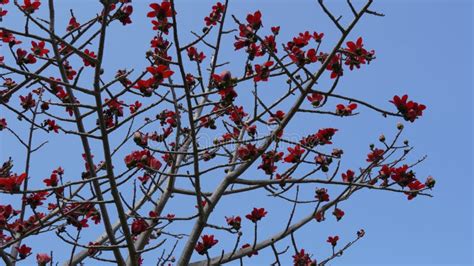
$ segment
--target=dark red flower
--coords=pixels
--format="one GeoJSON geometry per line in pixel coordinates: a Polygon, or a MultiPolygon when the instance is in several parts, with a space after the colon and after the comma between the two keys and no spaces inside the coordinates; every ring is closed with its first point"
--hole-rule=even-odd
{"type": "Polygon", "coordinates": [[[317,93],[312,93],[311,95],[307,96],[307,98],[311,103],[314,107],[318,107],[322,102],[324,99],[324,95],[317,93]]]}
{"type": "Polygon", "coordinates": [[[195,61],[199,63],[201,63],[206,57],[203,52],[198,52],[196,48],[192,46],[192,47],[187,48],[187,53],[191,61],[195,61]]]}
{"type": "Polygon", "coordinates": [[[143,232],[146,231],[148,227],[148,223],[143,219],[141,218],[137,218],[139,219],[134,219],[134,220],[131,226],[131,231],[133,235],[138,235],[143,232]]]}
{"type": "Polygon", "coordinates": [[[336,107],[336,114],[340,115],[341,116],[347,116],[352,114],[352,111],[356,109],[357,108],[357,104],[355,103],[353,103],[346,106],[345,106],[342,104],[338,104],[336,107]]]}
{"type": "Polygon", "coordinates": [[[330,78],[333,79],[340,76],[343,76],[343,69],[340,62],[341,58],[340,54],[337,54],[332,57],[327,65],[326,69],[331,71],[331,73],[330,78]]]}
{"type": "Polygon", "coordinates": [[[22,183],[26,178],[26,173],[24,173],[18,176],[15,174],[8,177],[0,177],[0,188],[8,192],[15,192],[19,191],[20,186],[22,183]]]}
{"type": "Polygon", "coordinates": [[[130,17],[133,12],[133,7],[130,5],[126,5],[128,6],[125,6],[121,9],[120,9],[116,12],[115,17],[124,25],[131,24],[132,22],[130,17]]]}
{"type": "Polygon", "coordinates": [[[266,216],[267,212],[264,208],[253,208],[252,212],[251,213],[246,215],[246,218],[250,220],[254,223],[255,223],[260,220],[264,217],[266,216]]]}
{"type": "Polygon", "coordinates": [[[36,259],[39,266],[45,266],[51,261],[51,257],[48,254],[44,253],[39,253],[36,255],[36,259]]]}
{"type": "Polygon", "coordinates": [[[174,72],[169,69],[168,66],[164,65],[160,65],[156,66],[153,66],[147,67],[147,71],[153,75],[153,84],[158,84],[162,83],[164,79],[170,77],[174,72]]]}
{"type": "Polygon", "coordinates": [[[329,236],[327,240],[327,242],[331,244],[334,248],[336,246],[339,239],[339,236],[329,236]]]}
{"type": "Polygon", "coordinates": [[[372,162],[376,163],[383,159],[383,155],[385,151],[381,149],[375,148],[367,155],[367,159],[365,160],[368,162],[372,162]]]}
{"type": "Polygon", "coordinates": [[[69,32],[74,30],[80,27],[80,25],[77,21],[75,17],[71,17],[69,21],[69,23],[66,29],[69,32]]]}
{"type": "MultiPolygon", "coordinates": [[[[414,181],[408,184],[408,188],[412,191],[416,191],[424,189],[426,186],[418,180],[414,180],[414,181]]],[[[412,192],[410,193],[406,193],[408,196],[408,200],[411,200],[417,196],[418,192],[412,192]]]]}
{"type": "Polygon", "coordinates": [[[270,68],[273,64],[273,61],[268,61],[261,65],[255,65],[255,70],[256,74],[253,80],[256,82],[261,81],[268,81],[268,80],[270,73],[270,68]]]}
{"type": "Polygon", "coordinates": [[[218,243],[218,239],[214,239],[214,235],[204,235],[201,237],[202,241],[203,242],[199,241],[195,247],[195,250],[201,255],[203,255],[207,253],[210,248],[211,248],[218,243]]]}
{"type": "Polygon", "coordinates": [[[306,250],[302,249],[298,252],[296,252],[296,254],[292,256],[293,260],[293,265],[296,266],[307,266],[316,265],[316,261],[312,261],[309,254],[305,253],[305,251],[306,250]]]}
{"type": "Polygon", "coordinates": [[[351,170],[347,170],[346,173],[342,173],[342,180],[345,182],[353,182],[353,180],[355,173],[351,170]]]}
{"type": "Polygon", "coordinates": [[[271,30],[274,35],[278,35],[280,30],[280,26],[275,26],[270,28],[272,29],[271,30]]]}
{"type": "MultiPolygon", "coordinates": [[[[95,67],[95,63],[92,61],[91,61],[87,58],[83,58],[83,62],[86,67],[88,66],[95,67]]],[[[97,57],[93,51],[89,51],[89,49],[85,49],[84,53],[90,57],[90,58],[94,58],[95,59],[97,57]]]]}
{"type": "Polygon", "coordinates": [[[301,157],[305,151],[305,149],[302,149],[300,145],[297,145],[293,148],[289,147],[286,149],[290,152],[289,153],[284,159],[285,162],[290,163],[296,163],[300,161],[301,157]]]}
{"type": "Polygon", "coordinates": [[[329,195],[326,188],[318,188],[320,189],[316,189],[315,194],[315,198],[317,199],[321,202],[325,202],[329,201],[329,195]]]}
{"type": "Polygon", "coordinates": [[[167,17],[171,17],[174,15],[173,14],[170,2],[166,1],[164,1],[160,4],[156,3],[153,3],[149,5],[153,10],[148,13],[147,12],[147,17],[151,17],[151,18],[155,17],[159,20],[163,20],[167,18],[167,17]]]}
{"type": "Polygon", "coordinates": [[[248,144],[240,146],[237,150],[237,154],[238,158],[244,161],[247,160],[251,159],[258,155],[258,150],[254,144],[248,143],[248,144]]]}
{"type": "Polygon", "coordinates": [[[137,110],[139,110],[142,105],[141,102],[137,101],[134,102],[136,103],[130,104],[129,108],[132,115],[133,114],[137,112],[137,110]]]}
{"type": "Polygon", "coordinates": [[[404,95],[400,98],[399,96],[394,96],[393,100],[389,101],[392,103],[396,106],[398,110],[403,116],[406,121],[414,122],[417,118],[422,116],[423,114],[423,110],[425,110],[427,106],[412,101],[408,101],[408,95],[404,95]]]}
{"type": "Polygon", "coordinates": [[[343,217],[345,213],[341,209],[337,208],[335,208],[332,214],[335,216],[337,221],[339,221],[343,217]]]}
{"type": "Polygon", "coordinates": [[[272,114],[268,122],[270,123],[274,122],[278,122],[282,121],[285,116],[285,113],[283,111],[279,110],[276,113],[272,114]]]}
{"type": "Polygon", "coordinates": [[[17,58],[17,63],[20,64],[32,64],[36,63],[37,60],[33,54],[28,54],[27,51],[20,48],[16,50],[17,58]]]}
{"type": "Polygon", "coordinates": [[[38,43],[34,41],[31,41],[32,47],[31,49],[34,54],[38,56],[42,57],[48,54],[49,52],[49,50],[45,48],[45,42],[43,41],[38,42],[38,43]]]}
{"type": "Polygon", "coordinates": [[[212,10],[208,17],[207,15],[204,20],[205,20],[206,26],[216,25],[219,20],[220,20],[221,16],[225,9],[225,5],[219,2],[217,2],[212,8],[212,10]]]}
{"type": "Polygon", "coordinates": [[[248,14],[246,19],[249,25],[252,29],[256,31],[257,30],[262,26],[261,16],[262,16],[260,11],[257,11],[253,14],[248,14]]]}
{"type": "Polygon", "coordinates": [[[152,156],[149,150],[144,150],[140,151],[135,151],[125,157],[124,161],[125,161],[127,167],[130,168],[136,167],[140,169],[141,168],[146,167],[152,169],[157,170],[161,167],[161,163],[155,158],[152,156]]]}
{"type": "Polygon", "coordinates": [[[233,216],[229,217],[225,217],[227,224],[237,231],[240,230],[241,226],[241,217],[239,216],[233,216]]]}
{"type": "Polygon", "coordinates": [[[262,163],[258,166],[258,169],[262,169],[265,173],[269,175],[273,174],[276,171],[277,167],[276,165],[275,167],[275,163],[281,160],[283,156],[283,152],[269,151],[261,155],[262,159],[262,163]]]}
{"type": "Polygon", "coordinates": [[[26,257],[30,255],[32,249],[24,244],[19,247],[16,247],[16,249],[18,252],[19,256],[21,259],[25,259],[26,257]]]}
{"type": "Polygon", "coordinates": [[[31,14],[38,10],[41,3],[39,0],[35,0],[32,2],[29,0],[24,0],[24,4],[19,7],[26,13],[31,14]]]}
{"type": "Polygon", "coordinates": [[[55,120],[54,120],[49,119],[45,120],[44,124],[47,126],[49,131],[52,131],[56,133],[60,133],[59,132],[60,127],[57,125],[55,120]]]}
{"type": "Polygon", "coordinates": [[[324,37],[324,33],[320,33],[318,34],[317,32],[313,32],[313,36],[312,36],[315,41],[317,42],[321,42],[323,37],[324,37]]]}
{"type": "Polygon", "coordinates": [[[32,193],[29,195],[23,198],[23,202],[30,206],[32,209],[36,209],[37,206],[39,206],[43,205],[43,201],[47,198],[45,197],[50,193],[47,191],[42,191],[40,192],[32,193]]]}
{"type": "Polygon", "coordinates": [[[3,119],[0,119],[0,131],[1,131],[7,127],[7,123],[5,118],[1,118],[3,119]]]}
{"type": "Polygon", "coordinates": [[[52,187],[56,187],[58,184],[59,180],[57,174],[53,173],[54,174],[51,174],[50,178],[44,179],[43,182],[47,185],[45,186],[52,187]]]}

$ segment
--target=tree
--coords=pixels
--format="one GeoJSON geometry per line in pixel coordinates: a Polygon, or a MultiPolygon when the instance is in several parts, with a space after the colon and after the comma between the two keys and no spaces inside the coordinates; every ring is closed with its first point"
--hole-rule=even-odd
{"type": "Polygon", "coordinates": [[[120,265],[138,265],[149,255],[152,264],[219,264],[253,257],[265,250],[271,250],[269,263],[286,264],[291,257],[295,265],[322,265],[339,256],[366,233],[361,229],[352,240],[341,246],[338,235],[328,234],[327,242],[332,248],[332,253],[315,257],[309,247],[299,247],[295,233],[307,224],[322,222],[331,215],[338,221],[344,217],[343,205],[354,193],[369,189],[405,194],[409,201],[418,196],[432,196],[426,191],[434,187],[432,176],[421,182],[413,170],[424,158],[411,163],[405,163],[413,147],[406,141],[400,141],[404,125],[399,123],[393,138],[379,137],[379,143],[362,152],[366,163],[355,170],[342,167],[343,150],[332,145],[339,129],[333,127],[313,128],[311,134],[303,136],[290,122],[299,115],[346,117],[356,116],[358,108],[379,113],[386,117],[399,117],[411,124],[421,117],[426,107],[402,94],[386,102],[392,109],[387,111],[366,101],[335,93],[344,72],[355,72],[377,58],[374,51],[366,49],[362,37],[350,39],[351,31],[365,15],[384,16],[370,9],[371,0],[359,8],[347,2],[354,18],[346,26],[319,0],[320,7],[338,30],[339,40],[331,47],[321,32],[301,32],[287,42],[279,38],[280,26],[264,27],[263,13],[257,10],[242,18],[231,15],[228,0],[214,4],[203,22],[198,16],[194,21],[205,24],[201,34],[192,32],[192,41],[184,43],[174,0],[151,3],[146,14],[135,14],[131,0],[100,1],[100,13],[80,22],[71,9],[69,25],[57,25],[54,1],[16,1],[2,0],[0,13],[5,17],[13,8],[25,15],[24,26],[16,29],[1,27],[3,49],[0,61],[3,83],[0,99],[8,119],[0,119],[0,131],[16,138],[25,155],[25,166],[19,166],[13,157],[4,162],[0,172],[0,226],[1,258],[9,266],[35,255],[38,264],[45,265],[62,256],[30,245],[28,240],[38,235],[55,236],[68,247],[64,263],[76,265],[86,260],[114,262],[120,265]],[[153,35],[142,72],[126,69],[104,69],[107,47],[106,40],[112,27],[125,27],[146,16],[153,35]],[[82,157],[80,172],[53,165],[47,178],[41,180],[31,163],[60,135],[80,142],[83,150],[65,149],[60,152],[82,157]],[[262,224],[273,215],[260,201],[267,196],[276,204],[290,204],[290,211],[273,216],[271,231],[262,232],[262,224]],[[233,40],[234,50],[245,58],[245,64],[239,68],[221,57],[225,39],[233,40]],[[256,197],[254,205],[245,206],[247,212],[235,212],[234,208],[246,196],[256,197]],[[270,95],[261,88],[270,82],[274,84],[270,95]],[[103,227],[104,233],[98,236],[91,228],[103,227]],[[225,208],[227,215],[217,215],[217,208],[225,208]],[[45,10],[46,17],[36,16],[41,9],[45,10]],[[300,218],[296,210],[303,210],[307,213],[300,218]],[[319,90],[324,79],[329,86],[319,90]],[[281,244],[289,239],[290,245],[281,244]]]}

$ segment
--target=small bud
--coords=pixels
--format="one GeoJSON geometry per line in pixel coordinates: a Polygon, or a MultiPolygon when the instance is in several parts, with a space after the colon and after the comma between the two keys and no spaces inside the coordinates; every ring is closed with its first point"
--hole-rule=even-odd
{"type": "Polygon", "coordinates": [[[426,187],[430,188],[431,190],[435,185],[436,181],[432,176],[428,176],[428,177],[425,182],[426,187]]]}
{"type": "Polygon", "coordinates": [[[397,128],[398,130],[402,130],[404,127],[405,126],[401,123],[397,123],[397,128]]]}
{"type": "Polygon", "coordinates": [[[365,234],[365,233],[364,229],[360,229],[357,233],[357,236],[360,238],[364,236],[365,234]]]}
{"type": "Polygon", "coordinates": [[[375,146],[374,144],[370,144],[369,146],[371,150],[373,150],[375,146]]]}
{"type": "Polygon", "coordinates": [[[384,135],[383,134],[379,136],[379,141],[381,142],[385,142],[386,139],[384,135]]]}
{"type": "Polygon", "coordinates": [[[408,140],[404,140],[403,144],[404,142],[404,145],[408,145],[409,143],[409,141],[408,140]]]}

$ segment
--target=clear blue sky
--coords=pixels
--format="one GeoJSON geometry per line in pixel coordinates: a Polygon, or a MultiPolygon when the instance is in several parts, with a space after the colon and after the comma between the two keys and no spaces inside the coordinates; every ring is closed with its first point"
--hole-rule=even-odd
{"type": "MultiPolygon", "coordinates": [[[[339,93],[363,99],[387,109],[394,108],[387,102],[394,95],[408,93],[411,98],[428,106],[425,115],[413,124],[406,123],[405,136],[415,147],[415,155],[409,158],[413,160],[428,154],[428,159],[417,167],[416,171],[422,179],[430,174],[438,180],[432,198],[419,197],[412,201],[407,201],[404,195],[364,190],[342,205],[347,215],[337,224],[332,217],[322,224],[313,223],[296,234],[300,247],[305,248],[317,258],[324,259],[331,250],[325,241],[328,235],[340,235],[342,243],[353,238],[357,229],[364,228],[368,236],[348,250],[343,257],[335,260],[331,265],[472,265],[472,225],[473,157],[472,126],[473,118],[472,99],[473,48],[472,37],[472,2],[467,0],[437,1],[386,1],[374,2],[372,9],[387,14],[384,18],[369,16],[363,18],[348,39],[363,37],[367,48],[376,49],[377,60],[359,71],[346,71],[340,83],[339,93]]],[[[324,32],[326,41],[323,49],[328,50],[338,36],[337,30],[319,8],[315,0],[271,0],[249,1],[233,0],[230,5],[230,12],[241,18],[247,13],[258,9],[262,11],[265,30],[274,25],[281,25],[281,40],[286,41],[299,32],[304,30],[324,32]]],[[[341,120],[331,117],[315,118],[311,116],[300,116],[289,126],[308,133],[318,128],[330,126],[340,128],[336,144],[346,150],[343,170],[363,165],[368,145],[376,141],[381,132],[392,137],[398,118],[385,118],[362,107],[360,116],[341,120]]],[[[108,39],[108,49],[104,68],[140,68],[146,64],[143,57],[153,33],[148,19],[144,19],[149,1],[136,1],[134,5],[133,24],[126,27],[119,25],[112,27],[108,39]]],[[[60,136],[47,146],[41,157],[33,158],[33,176],[38,179],[31,184],[41,186],[41,180],[57,166],[62,165],[68,173],[78,173],[82,166],[79,142],[60,136]],[[52,162],[49,157],[60,153],[61,158],[52,162]],[[75,148],[79,152],[69,152],[75,148]]],[[[282,208],[266,198],[256,203],[251,197],[227,199],[217,211],[215,221],[221,223],[224,215],[229,215],[229,208],[235,209],[233,213],[244,215],[254,206],[270,209],[268,221],[261,222],[265,228],[261,234],[274,232],[271,225],[287,213],[288,207],[282,208]]],[[[209,12],[212,1],[178,1],[178,17],[183,40],[191,40],[189,30],[200,31],[203,25],[202,18],[209,12]]],[[[98,12],[98,1],[88,0],[78,5],[73,1],[57,1],[57,14],[63,14],[56,23],[63,25],[67,24],[69,8],[73,7],[80,22],[98,12]]],[[[17,161],[17,172],[21,171],[25,154],[9,135],[2,131],[0,152],[2,161],[11,156],[17,161]]],[[[242,53],[236,54],[232,52],[231,42],[233,37],[229,36],[222,57],[232,62],[230,69],[239,73],[242,53]]],[[[343,15],[342,23],[347,23],[351,16],[344,1],[327,1],[333,13],[343,15]]],[[[59,252],[61,244],[51,240],[45,247],[45,239],[33,238],[30,243],[36,251],[47,251],[50,246],[59,252]]],[[[250,263],[266,265],[273,260],[271,252],[263,252],[250,263]]],[[[18,25],[22,18],[13,12],[4,19],[4,26],[18,25]]],[[[9,118],[11,126],[17,125],[12,114],[1,107],[1,116],[9,118]]],[[[219,248],[234,241],[221,239],[219,248]]],[[[322,88],[327,85],[327,80],[320,83],[322,88]]],[[[270,91],[273,83],[264,86],[270,91]]],[[[3,45],[1,53],[7,53],[3,45]]],[[[6,204],[2,196],[0,204],[6,204]]],[[[356,1],[358,7],[363,1],[356,1]]],[[[64,258],[69,255],[57,255],[64,258]]]]}

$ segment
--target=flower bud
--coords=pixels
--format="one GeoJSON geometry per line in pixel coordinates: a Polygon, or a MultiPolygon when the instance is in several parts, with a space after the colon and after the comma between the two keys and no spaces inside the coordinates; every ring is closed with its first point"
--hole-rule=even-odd
{"type": "Polygon", "coordinates": [[[402,130],[404,127],[405,126],[401,123],[397,123],[397,128],[398,130],[402,130]]]}
{"type": "Polygon", "coordinates": [[[381,142],[385,142],[386,139],[384,135],[383,134],[379,136],[379,141],[381,142]]]}

